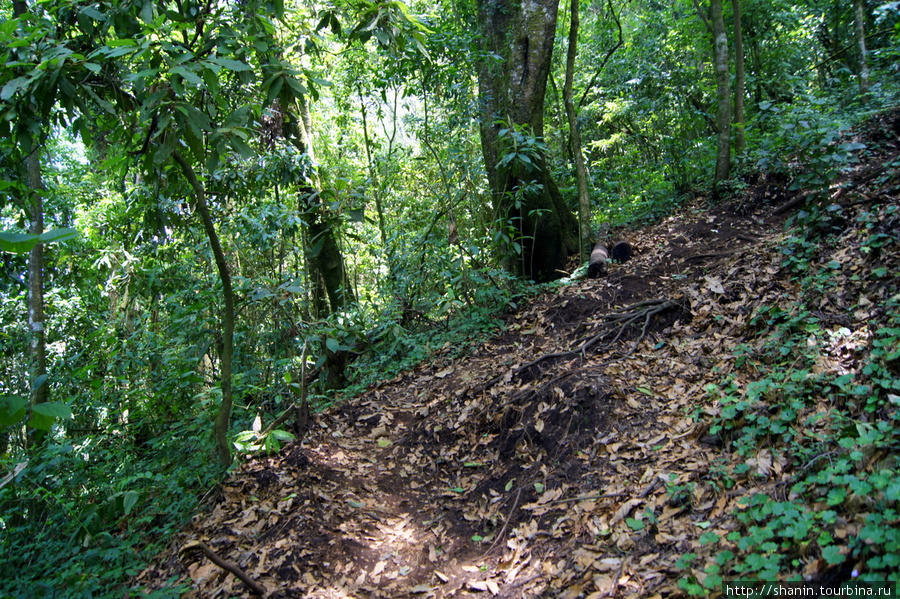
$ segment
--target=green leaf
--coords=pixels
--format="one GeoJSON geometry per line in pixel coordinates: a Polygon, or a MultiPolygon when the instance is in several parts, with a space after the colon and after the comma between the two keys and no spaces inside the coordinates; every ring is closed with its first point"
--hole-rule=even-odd
{"type": "Polygon", "coordinates": [[[179,75],[186,81],[196,86],[201,87],[203,83],[202,79],[195,73],[182,66],[176,66],[171,69],[171,73],[179,75]]]}
{"type": "Polygon", "coordinates": [[[31,427],[42,430],[49,431],[57,420],[64,419],[68,419],[72,417],[72,412],[66,405],[56,402],[48,402],[35,405],[32,409],[32,414],[28,423],[31,427]]]}
{"type": "Polygon", "coordinates": [[[0,231],[0,250],[5,252],[22,254],[27,253],[39,242],[39,238],[34,235],[5,231],[0,231]]]}
{"type": "Polygon", "coordinates": [[[145,0],[142,6],[141,11],[141,17],[142,21],[146,24],[150,24],[153,20],[154,12],[153,8],[154,2],[151,0],[145,0]]]}
{"type": "Polygon", "coordinates": [[[0,398],[0,427],[5,427],[14,424],[18,424],[24,416],[26,411],[27,401],[23,398],[17,396],[3,395],[0,398]]]}
{"type": "Polygon", "coordinates": [[[828,564],[833,565],[838,565],[846,560],[846,556],[841,553],[840,547],[832,545],[823,548],[822,555],[828,564]]]}
{"type": "Polygon", "coordinates": [[[293,434],[285,430],[275,429],[270,434],[279,440],[284,441],[293,441],[297,438],[293,434]]]}
{"type": "Polygon", "coordinates": [[[45,232],[39,236],[40,240],[46,243],[51,243],[65,241],[76,238],[79,233],[77,229],[73,228],[56,228],[45,232]]]}
{"type": "Polygon", "coordinates": [[[212,63],[229,70],[237,72],[251,71],[254,69],[249,65],[239,60],[216,57],[208,59],[208,62],[212,63]]]}
{"type": "Polygon", "coordinates": [[[99,22],[102,22],[106,20],[106,16],[102,13],[96,9],[90,6],[85,6],[81,11],[81,13],[99,22]]]}
{"type": "Polygon", "coordinates": [[[827,504],[830,506],[834,506],[839,505],[843,503],[846,497],[847,493],[845,489],[835,487],[830,490],[827,497],[827,504]]]}
{"type": "Polygon", "coordinates": [[[285,76],[284,80],[293,91],[295,96],[300,97],[304,96],[309,94],[309,91],[300,81],[293,77],[285,76]]]}
{"type": "Polygon", "coordinates": [[[332,352],[336,352],[340,349],[340,344],[335,338],[327,337],[326,340],[326,347],[332,352]]]}
{"type": "Polygon", "coordinates": [[[643,521],[633,518],[626,518],[626,522],[629,527],[633,530],[638,531],[645,529],[645,524],[643,521]]]}
{"type": "Polygon", "coordinates": [[[133,490],[129,490],[124,493],[123,498],[123,507],[124,515],[126,516],[130,515],[131,511],[137,503],[139,498],[139,493],[133,490]]]}
{"type": "Polygon", "coordinates": [[[0,100],[6,101],[12,98],[16,92],[28,86],[31,81],[31,78],[22,76],[11,80],[6,83],[0,91],[0,100]]]}

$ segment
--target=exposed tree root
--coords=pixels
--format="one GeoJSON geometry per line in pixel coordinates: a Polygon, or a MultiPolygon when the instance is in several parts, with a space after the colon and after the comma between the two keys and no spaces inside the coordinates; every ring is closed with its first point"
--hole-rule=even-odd
{"type": "MultiPolygon", "coordinates": [[[[659,298],[639,302],[613,311],[601,317],[602,322],[599,332],[584,340],[574,349],[558,352],[547,353],[528,363],[515,368],[511,373],[505,372],[494,377],[481,386],[471,390],[470,393],[483,393],[505,378],[511,376],[515,377],[547,360],[584,355],[587,351],[604,339],[614,335],[607,345],[611,345],[617,342],[628,327],[643,320],[642,331],[628,352],[610,361],[622,360],[630,356],[645,337],[652,317],[679,305],[675,300],[659,298]]],[[[570,370],[558,375],[541,385],[539,389],[526,389],[514,394],[503,406],[517,403],[522,396],[542,390],[574,373],[570,370]]]]}
{"type": "Polygon", "coordinates": [[[517,375],[547,360],[585,354],[588,349],[615,333],[609,345],[615,344],[629,326],[643,319],[644,322],[641,333],[624,357],[630,356],[645,337],[651,318],[655,315],[665,311],[678,305],[677,301],[660,298],[642,301],[609,313],[600,318],[605,322],[600,326],[600,331],[582,342],[577,348],[567,351],[544,354],[536,359],[515,369],[513,375],[517,375]]]}

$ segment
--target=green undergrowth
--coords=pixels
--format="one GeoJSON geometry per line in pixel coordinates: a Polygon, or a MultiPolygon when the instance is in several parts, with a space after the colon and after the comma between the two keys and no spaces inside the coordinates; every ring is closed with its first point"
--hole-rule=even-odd
{"type": "Polygon", "coordinates": [[[490,273],[469,272],[469,277],[480,277],[474,283],[475,291],[470,299],[452,298],[453,309],[444,316],[421,319],[417,322],[405,323],[395,319],[379,322],[367,334],[373,344],[353,363],[352,383],[345,391],[346,396],[358,394],[370,384],[392,378],[440,355],[441,360],[450,361],[468,355],[487,339],[502,329],[505,315],[517,309],[520,303],[539,292],[542,287],[519,280],[499,270],[490,273]]]}
{"type": "MultiPolygon", "coordinates": [[[[221,473],[208,466],[213,443],[208,433],[209,423],[205,420],[173,423],[164,435],[135,444],[119,430],[97,431],[74,442],[49,440],[42,449],[36,451],[14,481],[0,490],[0,596],[12,598],[86,598],[123,597],[123,586],[142,569],[195,514],[201,498],[216,482],[221,473]]],[[[170,597],[178,596],[178,589],[172,589],[170,597]]]]}
{"type": "MultiPolygon", "coordinates": [[[[861,202],[844,206],[830,205],[805,209],[789,223],[789,236],[782,247],[783,267],[800,288],[797,301],[759,307],[749,320],[744,341],[735,351],[733,371],[720,382],[706,388],[717,415],[706,417],[712,434],[721,436],[725,450],[709,481],[719,493],[737,487],[757,489],[736,514],[740,527],[724,536],[710,534],[700,541],[715,548],[715,561],[705,567],[705,578],[685,577],[681,587],[695,595],[718,590],[722,580],[815,580],[838,584],[853,580],[900,582],[900,306],[900,285],[896,276],[900,263],[900,207],[896,202],[861,202]]],[[[897,176],[900,164],[886,164],[885,181],[897,176]]]]}

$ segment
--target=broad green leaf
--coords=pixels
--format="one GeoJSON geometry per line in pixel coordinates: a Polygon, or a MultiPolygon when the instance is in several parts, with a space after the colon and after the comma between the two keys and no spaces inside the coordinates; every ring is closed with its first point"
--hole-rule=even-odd
{"type": "Polygon", "coordinates": [[[37,236],[28,234],[5,231],[0,231],[0,250],[11,253],[28,253],[39,241],[37,236]]]}
{"type": "Polygon", "coordinates": [[[48,402],[35,405],[32,409],[32,413],[28,423],[31,427],[42,430],[49,431],[57,420],[64,419],[68,419],[72,417],[72,412],[66,405],[56,402],[48,402]]]}
{"type": "Polygon", "coordinates": [[[196,86],[203,86],[203,81],[197,74],[190,70],[181,66],[177,66],[172,68],[170,72],[174,74],[180,75],[184,80],[196,86]]]}
{"type": "Polygon", "coordinates": [[[309,90],[298,80],[294,77],[286,76],[285,80],[290,88],[294,91],[295,95],[300,96],[304,96],[309,94],[309,90]]]}
{"type": "Polygon", "coordinates": [[[270,432],[271,435],[277,439],[283,441],[293,441],[297,438],[293,434],[289,432],[284,430],[277,429],[270,432]]]}
{"type": "Polygon", "coordinates": [[[241,61],[232,59],[215,57],[207,60],[209,62],[232,71],[238,72],[249,71],[253,70],[251,66],[241,61]]]}
{"type": "Polygon", "coordinates": [[[141,13],[141,18],[144,23],[148,24],[152,23],[154,14],[153,7],[154,4],[152,0],[145,0],[142,6],[141,13]]]}
{"type": "Polygon", "coordinates": [[[634,518],[626,518],[626,523],[632,530],[639,531],[645,528],[645,523],[642,521],[634,518]]]}
{"type": "Polygon", "coordinates": [[[0,91],[0,100],[6,101],[10,99],[21,89],[26,88],[31,81],[31,78],[23,76],[11,80],[6,83],[0,91]]]}
{"type": "Polygon", "coordinates": [[[56,228],[45,232],[40,235],[40,240],[46,243],[49,243],[65,241],[76,238],[79,233],[77,229],[73,228],[56,228]]]}
{"type": "Polygon", "coordinates": [[[328,337],[326,340],[326,347],[332,352],[337,352],[340,347],[340,343],[336,339],[328,337]]]}
{"type": "Polygon", "coordinates": [[[137,503],[139,497],[139,493],[133,490],[129,490],[124,493],[123,498],[123,507],[124,515],[126,516],[130,515],[131,511],[137,503]]]}
{"type": "Polygon", "coordinates": [[[81,13],[97,21],[101,22],[106,21],[106,16],[95,8],[91,6],[85,6],[81,11],[81,13]]]}
{"type": "Polygon", "coordinates": [[[27,402],[25,399],[17,396],[5,395],[0,396],[0,427],[3,427],[19,423],[25,415],[27,402]]]}

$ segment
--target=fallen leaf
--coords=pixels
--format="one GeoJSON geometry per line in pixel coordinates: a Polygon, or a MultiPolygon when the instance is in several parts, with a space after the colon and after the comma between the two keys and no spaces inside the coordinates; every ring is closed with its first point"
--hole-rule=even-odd
{"type": "Polygon", "coordinates": [[[724,294],[725,292],[721,279],[718,277],[707,275],[704,278],[706,282],[709,289],[715,293],[720,294],[724,294]]]}

